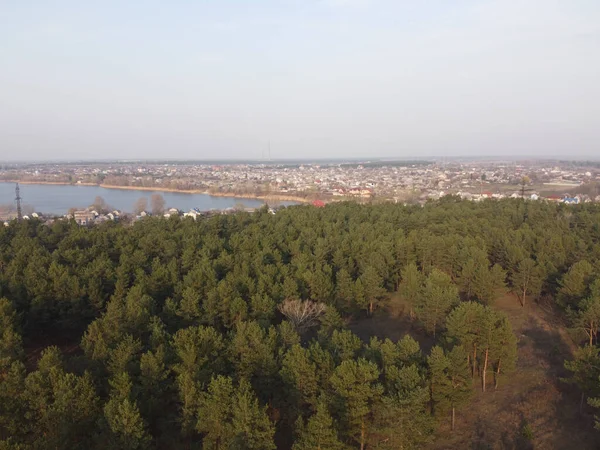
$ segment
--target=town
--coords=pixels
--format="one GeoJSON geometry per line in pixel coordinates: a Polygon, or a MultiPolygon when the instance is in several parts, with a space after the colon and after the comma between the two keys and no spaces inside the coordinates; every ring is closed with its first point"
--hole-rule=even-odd
{"type": "MultiPolygon", "coordinates": [[[[309,203],[320,206],[332,201],[352,200],[362,202],[422,203],[449,195],[456,195],[464,199],[478,201],[490,198],[521,198],[569,203],[600,202],[600,163],[548,160],[530,161],[440,160],[325,162],[276,162],[268,161],[239,163],[213,162],[152,162],[128,161],[73,163],[17,163],[0,165],[0,181],[9,182],[93,185],[145,190],[193,192],[200,192],[212,195],[268,199],[271,206],[283,199],[309,203]]],[[[72,211],[67,216],[82,224],[120,219],[121,211],[99,211],[98,207],[91,206],[84,211],[72,211]]],[[[154,207],[154,214],[190,216],[194,218],[216,212],[193,210],[186,212],[173,209],[165,210],[154,207]]],[[[134,214],[137,219],[151,214],[151,208],[141,208],[134,214]]],[[[13,210],[1,216],[5,221],[16,215],[13,210]]],[[[233,207],[225,213],[236,212],[233,207]]]]}

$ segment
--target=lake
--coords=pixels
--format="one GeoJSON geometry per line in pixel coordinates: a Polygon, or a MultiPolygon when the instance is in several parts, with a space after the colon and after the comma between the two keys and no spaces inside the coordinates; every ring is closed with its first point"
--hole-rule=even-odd
{"type": "MultiPolygon", "coordinates": [[[[214,197],[209,195],[171,192],[151,191],[105,188],[97,186],[60,185],[20,184],[20,192],[23,207],[31,207],[35,211],[47,214],[60,215],[66,214],[70,208],[85,208],[91,205],[97,196],[101,196],[112,209],[118,209],[125,212],[133,212],[135,203],[142,197],[146,197],[150,206],[150,196],[155,193],[161,194],[165,200],[166,209],[173,207],[185,211],[195,208],[200,210],[225,209],[240,203],[249,208],[259,207],[264,204],[263,200],[228,197],[214,197]]],[[[15,183],[0,183],[0,205],[15,204],[15,183]]],[[[283,205],[296,204],[293,202],[279,202],[283,205]]]]}

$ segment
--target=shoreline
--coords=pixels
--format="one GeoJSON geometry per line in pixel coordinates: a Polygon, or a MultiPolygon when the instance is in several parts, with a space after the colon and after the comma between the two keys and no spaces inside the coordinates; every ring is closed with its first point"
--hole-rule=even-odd
{"type": "Polygon", "coordinates": [[[270,200],[277,201],[291,201],[299,203],[310,203],[312,199],[290,195],[282,195],[274,193],[264,195],[250,194],[240,194],[232,192],[220,192],[212,193],[208,191],[196,189],[187,190],[171,188],[159,187],[127,186],[109,185],[105,184],[87,183],[56,182],[52,181],[34,181],[12,180],[0,180],[1,183],[19,183],[25,185],[44,185],[79,186],[98,187],[107,189],[126,190],[133,190],[151,192],[163,192],[187,194],[194,194],[207,195],[213,197],[224,197],[244,199],[252,199],[266,201],[270,200]]]}

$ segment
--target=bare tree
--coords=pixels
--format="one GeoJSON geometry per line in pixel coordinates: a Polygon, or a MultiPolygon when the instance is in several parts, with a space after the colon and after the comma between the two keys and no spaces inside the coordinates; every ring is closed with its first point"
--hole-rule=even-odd
{"type": "Polygon", "coordinates": [[[110,209],[108,205],[105,200],[101,196],[97,196],[94,201],[92,205],[93,208],[100,213],[105,213],[110,209]]]}
{"type": "Polygon", "coordinates": [[[165,201],[162,195],[157,193],[151,195],[151,206],[152,214],[155,215],[161,215],[164,213],[165,205],[165,201]]]}
{"type": "Polygon", "coordinates": [[[136,201],[134,205],[134,211],[136,214],[140,214],[141,212],[146,211],[148,205],[148,201],[146,197],[142,197],[136,201]]]}
{"type": "Polygon", "coordinates": [[[318,324],[318,319],[325,311],[327,307],[325,304],[315,302],[308,300],[304,301],[297,299],[285,299],[278,307],[279,311],[293,324],[298,332],[302,332],[309,328],[318,324]]]}
{"type": "Polygon", "coordinates": [[[236,211],[244,211],[246,208],[245,204],[242,202],[236,202],[233,207],[236,211]]]}

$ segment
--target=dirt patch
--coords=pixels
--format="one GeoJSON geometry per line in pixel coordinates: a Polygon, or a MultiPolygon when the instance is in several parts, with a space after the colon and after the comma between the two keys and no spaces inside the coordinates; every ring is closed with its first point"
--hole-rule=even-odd
{"type": "Polygon", "coordinates": [[[367,344],[372,336],[382,339],[388,338],[395,342],[401,339],[408,334],[412,336],[420,345],[424,352],[428,352],[435,343],[435,339],[431,336],[427,334],[419,322],[411,318],[410,309],[407,303],[402,300],[398,295],[394,295],[384,302],[382,306],[374,312],[373,317],[367,317],[352,321],[348,326],[351,331],[361,338],[367,344]]]}
{"type": "Polygon", "coordinates": [[[58,347],[65,359],[69,357],[83,354],[79,344],[81,337],[75,334],[65,334],[50,336],[40,336],[35,339],[32,339],[25,342],[24,349],[26,357],[25,362],[26,369],[29,371],[35,370],[38,362],[41,357],[42,353],[47,347],[54,346],[58,347]]]}
{"type": "MultiPolygon", "coordinates": [[[[519,341],[517,370],[513,374],[501,376],[498,391],[481,392],[479,380],[475,379],[473,398],[469,405],[457,413],[456,431],[450,432],[450,421],[442,419],[433,443],[428,447],[433,450],[468,449],[525,449],[590,450],[600,448],[600,435],[593,428],[593,411],[584,406],[583,414],[579,413],[580,395],[577,389],[560,381],[560,377],[569,375],[564,368],[564,359],[570,359],[576,346],[569,336],[560,315],[552,309],[551,303],[540,304],[529,301],[523,309],[515,296],[506,294],[497,299],[492,307],[507,314],[519,341]]],[[[424,332],[417,322],[410,320],[407,308],[398,297],[394,296],[373,317],[351,323],[349,328],[367,342],[370,336],[387,337],[395,341],[410,333],[418,341],[427,352],[435,342],[424,332]]]]}
{"type": "Polygon", "coordinates": [[[458,448],[489,449],[598,449],[599,435],[593,430],[593,414],[587,408],[579,415],[580,396],[576,389],[560,381],[560,377],[569,375],[564,368],[564,360],[571,358],[575,345],[571,340],[560,317],[550,306],[529,302],[523,309],[515,296],[507,294],[499,298],[493,307],[507,314],[519,341],[517,371],[501,378],[497,392],[481,393],[477,387],[473,402],[459,414],[456,432],[452,433],[447,424],[442,424],[436,435],[436,442],[431,449],[453,449],[458,448]]]}

